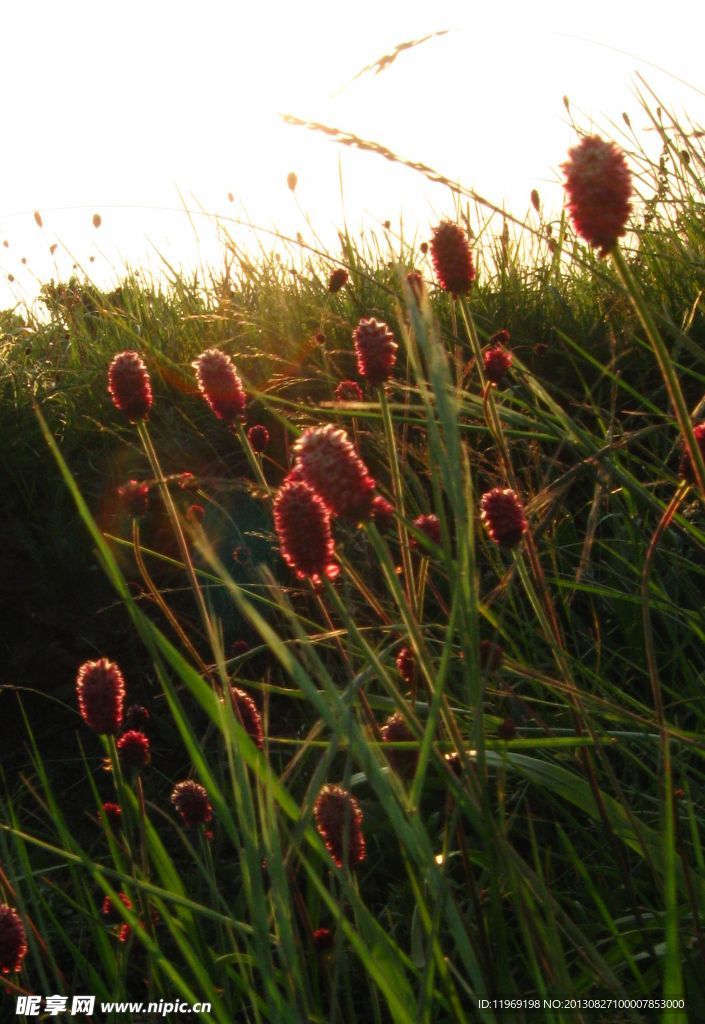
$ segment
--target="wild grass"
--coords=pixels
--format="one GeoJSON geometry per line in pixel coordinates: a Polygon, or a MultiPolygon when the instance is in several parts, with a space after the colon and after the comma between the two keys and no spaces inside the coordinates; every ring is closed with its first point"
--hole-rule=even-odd
{"type": "Polygon", "coordinates": [[[208,1021],[422,1022],[595,1019],[594,1012],[544,1007],[544,999],[618,999],[600,1020],[685,1020],[688,1014],[647,1000],[683,1000],[694,1021],[704,1012],[703,693],[705,654],[702,597],[705,531],[701,494],[681,480],[682,414],[697,423],[703,395],[705,248],[702,132],[681,124],[655,101],[644,103],[662,147],[656,160],[622,137],[638,185],[630,232],[616,260],[600,260],[575,239],[565,218],[545,223],[539,197],[525,218],[500,219],[475,196],[460,196],[459,221],[472,230],[478,279],[467,299],[455,301],[437,287],[422,247],[391,234],[357,241],[344,232],[337,254],[292,249],[291,260],[240,257],[226,237],[227,269],[206,282],[176,276],[167,287],[129,276],[109,294],[80,279],[43,288],[44,316],[2,314],[0,460],[11,497],[3,523],[18,611],[37,612],[31,628],[11,611],[3,705],[11,706],[23,739],[12,744],[0,807],[0,894],[24,920],[30,950],[21,973],[1,978],[8,1008],[17,993],[94,993],[99,999],[208,1001],[208,1021]],[[296,579],[280,559],[270,509],[302,428],[328,422],[345,428],[396,513],[393,529],[334,524],[340,575],[317,586],[296,579]],[[121,773],[112,743],[95,738],[78,719],[72,683],[81,660],[103,655],[123,665],[129,696],[151,710],[152,766],[139,773],[121,773]],[[262,456],[212,415],[198,394],[190,362],[210,346],[231,353],[249,395],[247,423],[265,423],[273,440],[262,456]],[[314,824],[313,804],[324,783],[339,783],[361,806],[368,858],[356,867],[336,868],[314,824]],[[401,346],[393,380],[354,403],[334,399],[337,383],[357,376],[351,334],[361,317],[386,321],[401,346]],[[137,349],[147,362],[156,398],[148,424],[136,428],[118,415],[106,392],[106,371],[114,354],[137,349]],[[491,542],[478,519],[479,497],[493,487],[514,488],[527,508],[529,533],[511,554],[491,542]],[[181,827],[168,801],[174,784],[187,777],[202,783],[214,808],[212,832],[181,827]],[[511,332],[512,371],[497,389],[482,387],[479,355],[489,336],[503,327],[511,332]],[[261,751],[220,694],[231,682],[253,695],[263,718],[265,741],[261,751]],[[113,495],[129,477],[150,482],[152,511],[134,530],[113,495]],[[394,711],[404,716],[412,739],[385,745],[380,728],[394,711]],[[125,943],[98,912],[106,894],[133,931],[125,943]],[[439,518],[441,544],[426,541],[413,521],[432,512],[439,518]],[[115,832],[99,811],[106,799],[121,804],[125,827],[115,832]],[[404,279],[413,268],[427,280],[427,296],[419,305],[404,279]],[[414,677],[404,681],[395,662],[403,646],[413,653],[414,677]],[[327,280],[336,265],[349,271],[348,285],[331,295],[327,280]],[[201,523],[185,514],[193,502],[206,510],[201,523]],[[487,657],[490,643],[503,649],[501,665],[487,657]],[[193,490],[178,487],[183,472],[194,473],[193,490]],[[330,930],[325,950],[315,933],[330,930]]]}

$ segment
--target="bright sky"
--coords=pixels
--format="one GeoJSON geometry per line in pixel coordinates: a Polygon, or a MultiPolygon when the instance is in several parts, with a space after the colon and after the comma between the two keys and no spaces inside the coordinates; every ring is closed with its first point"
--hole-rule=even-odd
{"type": "MultiPolygon", "coordinates": [[[[702,59],[705,10],[696,0],[672,0],[651,12],[643,0],[594,0],[588,5],[557,0],[481,3],[470,0],[358,0],[354,3],[279,0],[168,0],[6,0],[0,9],[3,152],[0,203],[0,279],[0,308],[31,299],[42,281],[69,277],[74,261],[101,286],[108,286],[128,263],[158,272],[160,251],[175,265],[222,264],[215,218],[238,217],[314,241],[307,219],[331,248],[345,217],[351,230],[375,228],[388,218],[396,228],[403,211],[405,235],[426,238],[431,225],[455,209],[450,192],[375,156],[341,148],[323,136],[282,124],[281,112],[328,124],[379,141],[404,157],[425,162],[523,217],[532,187],[557,209],[561,201],[558,168],[574,138],[561,97],[568,94],[578,122],[607,132],[626,110],[637,128],[647,124],[635,95],[637,70],[677,113],[705,124],[705,76],[702,59]],[[383,73],[352,77],[402,42],[447,29],[449,33],[405,52],[383,73]],[[287,189],[286,176],[293,169],[300,180],[295,196],[287,189]],[[696,88],[684,88],[649,63],[678,75],[696,88]],[[185,216],[183,204],[212,216],[185,216]],[[95,212],[103,217],[100,230],[91,224],[95,212]],[[40,211],[45,227],[35,225],[33,211],[40,211]]],[[[252,244],[252,233],[228,225],[239,244],[252,244]]]]}

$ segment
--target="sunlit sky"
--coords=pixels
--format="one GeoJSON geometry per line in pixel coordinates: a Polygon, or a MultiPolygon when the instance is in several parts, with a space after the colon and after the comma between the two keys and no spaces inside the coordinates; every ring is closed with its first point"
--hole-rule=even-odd
{"type": "Polygon", "coordinates": [[[253,245],[253,235],[226,218],[239,218],[313,242],[314,231],[333,249],[343,220],[353,232],[375,230],[387,219],[396,230],[403,215],[405,237],[427,238],[430,225],[455,210],[449,190],[372,155],[341,148],[322,135],[283,124],[283,112],[331,125],[380,142],[404,157],[425,162],[523,217],[534,187],[547,205],[560,208],[559,165],[575,138],[561,97],[568,95],[577,122],[608,134],[610,120],[619,125],[624,110],[638,129],[648,124],[635,94],[637,71],[678,114],[705,124],[705,74],[702,56],[705,16],[696,0],[674,0],[658,6],[624,0],[507,2],[358,0],[354,3],[199,0],[91,0],[5,0],[0,13],[3,154],[0,182],[0,308],[31,300],[41,282],[69,277],[74,262],[101,286],[109,286],[128,265],[158,273],[161,253],[174,265],[223,264],[217,217],[240,245],[253,245]],[[449,32],[404,52],[381,74],[354,75],[402,43],[443,29],[449,32]],[[290,170],[299,176],[295,195],[286,186],[290,170]],[[101,228],[92,227],[93,213],[101,214],[101,228]],[[43,229],[34,222],[33,211],[41,212],[43,229]]]}

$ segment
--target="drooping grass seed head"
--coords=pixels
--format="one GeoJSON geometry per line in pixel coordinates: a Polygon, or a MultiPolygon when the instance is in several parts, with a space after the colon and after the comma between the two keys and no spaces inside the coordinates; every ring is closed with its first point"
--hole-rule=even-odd
{"type": "Polygon", "coordinates": [[[108,373],[108,390],[117,409],[126,415],[130,421],[146,419],[152,406],[153,398],[150,378],[145,364],[139,354],[133,351],[125,351],[115,356],[110,365],[108,373]]]}
{"type": "Polygon", "coordinates": [[[242,384],[230,356],[215,348],[203,351],[192,364],[196,372],[197,382],[201,393],[216,417],[231,425],[243,417],[246,403],[246,397],[242,384]]]}
{"type": "Polygon", "coordinates": [[[623,153],[614,142],[607,142],[596,135],[584,137],[568,154],[568,159],[561,167],[565,176],[564,186],[567,194],[567,205],[575,231],[592,246],[598,249],[601,258],[610,252],[624,233],[631,208],[630,200],[632,192],[631,175],[623,153]]]}
{"type": "Polygon", "coordinates": [[[98,734],[114,735],[118,733],[122,724],[125,693],[124,679],[118,666],[104,657],[96,661],[87,661],[79,669],[76,681],[76,689],[80,714],[86,725],[98,734]]]}
{"type": "Polygon", "coordinates": [[[305,481],[321,497],[332,513],[354,521],[368,518],[371,514],[375,482],[343,430],[329,424],[323,427],[307,428],[293,447],[305,481]]]}
{"type": "Polygon", "coordinates": [[[327,573],[334,560],[335,552],[330,525],[330,510],[317,493],[305,482],[288,480],[278,491],[274,504],[274,521],[283,559],[300,579],[308,577],[315,581],[327,573]]]}
{"type": "Polygon", "coordinates": [[[15,910],[7,904],[1,904],[0,909],[0,974],[18,973],[22,968],[28,948],[23,922],[15,910]]]}
{"type": "Polygon", "coordinates": [[[313,808],[316,827],[336,865],[341,868],[345,865],[352,867],[364,860],[366,855],[365,842],[362,830],[362,813],[355,798],[343,788],[333,784],[327,784],[320,791],[313,808]]]}
{"type": "Polygon", "coordinates": [[[207,792],[204,787],[194,780],[185,780],[176,784],[171,794],[170,801],[179,815],[183,824],[187,827],[197,827],[210,821],[212,817],[212,808],[207,792]]]}
{"type": "Polygon", "coordinates": [[[510,489],[496,488],[482,495],[480,503],[480,517],[487,530],[490,537],[495,543],[504,548],[514,548],[520,541],[527,528],[527,519],[522,505],[516,493],[510,489]]]}
{"type": "Polygon", "coordinates": [[[476,276],[471,250],[465,231],[459,226],[449,221],[444,221],[433,230],[430,247],[433,266],[438,281],[442,288],[456,297],[468,292],[476,276]]]}
{"type": "Polygon", "coordinates": [[[372,386],[381,385],[390,379],[396,362],[398,346],[387,324],[373,318],[363,319],[359,322],[353,334],[357,362],[358,372],[372,386]]]}

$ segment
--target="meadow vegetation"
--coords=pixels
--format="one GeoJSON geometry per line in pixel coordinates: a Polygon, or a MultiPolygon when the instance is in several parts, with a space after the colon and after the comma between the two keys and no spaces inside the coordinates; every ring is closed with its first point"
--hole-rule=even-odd
{"type": "Polygon", "coordinates": [[[624,122],[618,139],[633,175],[629,231],[602,254],[577,235],[567,215],[545,221],[540,194],[532,193],[524,219],[508,218],[456,190],[456,232],[469,240],[474,280],[445,287],[426,240],[407,240],[388,228],[363,239],[342,232],[335,254],[292,243],[287,256],[247,256],[226,238],[224,270],[159,284],[130,273],[109,293],[80,276],[42,287],[41,310],[0,313],[0,461],[3,477],[2,777],[0,781],[0,904],[17,912],[28,946],[10,963],[18,924],[0,914],[1,1004],[11,1020],[18,993],[93,993],[101,1000],[210,1002],[204,1021],[437,1024],[468,1021],[597,1020],[592,1011],[508,1009],[502,999],[602,998],[616,1001],[600,1021],[676,1021],[705,1015],[704,640],[705,525],[700,423],[705,393],[705,150],[700,133],[652,101],[643,106],[661,150],[650,157],[624,122]],[[144,362],[127,368],[150,393],[124,414],[125,364],[109,367],[125,351],[144,362]],[[103,695],[92,705],[86,677],[103,695]]]}

